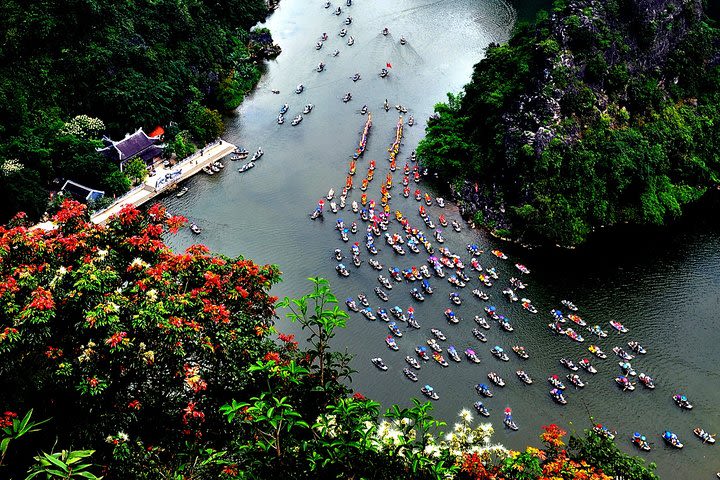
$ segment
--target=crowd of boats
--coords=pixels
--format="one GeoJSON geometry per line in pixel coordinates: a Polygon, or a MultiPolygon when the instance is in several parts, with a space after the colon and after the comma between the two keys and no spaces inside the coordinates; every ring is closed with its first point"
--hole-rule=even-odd
{"type": "MultiPolygon", "coordinates": [[[[303,107],[302,113],[295,116],[291,122],[291,125],[294,126],[298,125],[305,118],[302,116],[311,113],[315,104],[309,103],[303,107]]],[[[280,125],[285,123],[285,115],[288,111],[290,106],[286,103],[281,106],[277,119],[277,123],[280,125]]],[[[297,88],[296,92],[299,93],[302,91],[303,86],[301,83],[297,88]]]]}
{"type": "MultiPolygon", "coordinates": [[[[325,200],[331,201],[331,212],[338,213],[351,203],[352,215],[358,215],[348,226],[341,217],[334,222],[342,241],[350,243],[351,235],[364,235],[366,254],[361,253],[361,241],[351,242],[348,258],[357,269],[365,263],[377,271],[378,285],[371,288],[381,304],[374,309],[365,293],[345,299],[349,311],[358,313],[370,321],[380,320],[388,324],[384,342],[391,351],[400,351],[408,330],[423,330],[414,307],[402,308],[398,297],[407,292],[407,301],[421,305],[427,295],[438,295],[437,281],[447,280],[451,290],[446,294],[450,305],[442,313],[449,326],[467,323],[454,309],[467,301],[464,292],[472,290],[473,302],[484,302],[484,315],[474,315],[472,334],[481,343],[489,342],[484,332],[491,329],[491,320],[501,330],[512,334],[514,330],[511,319],[501,312],[504,308],[492,304],[488,288],[501,281],[497,268],[479,260],[487,255],[477,244],[466,245],[466,258],[444,246],[444,237],[448,231],[462,231],[458,220],[449,220],[443,212],[436,219],[441,227],[453,226],[452,230],[437,229],[429,207],[443,208],[444,200],[416,190],[419,220],[433,231],[428,235],[404,212],[390,208],[393,177],[403,138],[403,118],[399,118],[387,159],[389,170],[380,188],[380,200],[376,202],[368,197],[367,191],[378,165],[372,159],[368,165],[368,173],[362,184],[360,202],[353,200],[353,176],[365,149],[373,115],[369,115],[358,146],[352,157],[339,205],[334,202],[335,189],[330,189],[310,216],[315,219],[323,217],[325,200]],[[383,240],[393,250],[391,264],[385,266],[379,258],[378,240],[383,240]],[[419,261],[404,268],[399,263],[410,255],[420,257],[423,250],[428,256],[426,262],[419,261]],[[475,285],[472,277],[476,277],[480,282],[475,285]]],[[[550,399],[559,405],[569,404],[568,386],[579,390],[591,384],[582,375],[598,375],[594,362],[605,360],[608,356],[597,343],[603,339],[616,339],[630,331],[620,320],[610,320],[605,328],[600,324],[592,325],[580,316],[579,308],[570,300],[562,300],[549,314],[551,320],[548,326],[553,334],[580,343],[586,342],[583,332],[599,341],[588,346],[588,355],[576,362],[566,357],[559,359],[559,365],[568,370],[566,374],[551,373],[548,377],[550,399]]],[[[429,336],[423,343],[411,345],[417,356],[406,356],[402,374],[413,382],[420,382],[424,362],[436,362],[442,369],[462,361],[461,350],[469,363],[478,364],[483,362],[476,348],[457,349],[436,323],[430,320],[429,336]]],[[[629,340],[625,346],[615,345],[610,349],[618,358],[618,373],[611,378],[622,392],[632,392],[638,384],[649,390],[655,389],[655,381],[649,373],[637,370],[631,362],[649,352],[639,341],[629,340]]],[[[505,286],[498,288],[508,305],[519,301],[528,316],[538,315],[538,309],[525,294],[530,269],[522,263],[514,263],[517,275],[507,279],[505,286]]],[[[521,362],[530,359],[529,351],[519,343],[507,350],[499,344],[489,348],[490,355],[502,362],[511,362],[509,351],[521,362]]],[[[476,392],[486,399],[493,398],[493,388],[505,388],[509,381],[493,370],[487,373],[487,382],[475,385],[476,392]]],[[[344,278],[352,274],[344,262],[346,253],[342,247],[333,251],[337,273],[344,278]]],[[[521,384],[529,387],[538,383],[526,368],[516,368],[515,375],[521,384]]],[[[424,383],[419,391],[432,400],[439,400],[441,393],[429,383],[424,383]]],[[[681,409],[691,409],[692,405],[685,395],[678,393],[671,399],[681,409]]],[[[644,434],[634,432],[630,440],[644,451],[649,445],[644,434]]],[[[669,446],[680,448],[676,433],[669,430],[661,434],[669,446]]],[[[488,416],[492,410],[488,404],[478,401],[474,405],[479,415],[488,416]]],[[[370,361],[382,371],[390,370],[382,357],[376,356],[370,361]]],[[[500,250],[491,250],[488,257],[505,262],[509,257],[500,250]]],[[[714,443],[714,437],[698,427],[699,438],[706,443],[714,443]]],[[[504,412],[503,423],[509,428],[519,428],[514,420],[504,412]]],[[[409,191],[407,182],[403,182],[404,193],[409,191]]],[[[403,173],[411,173],[407,163],[403,173]]]]}
{"type": "MultiPolygon", "coordinates": [[[[440,401],[441,393],[431,383],[432,373],[420,382],[429,363],[437,363],[442,370],[454,363],[484,364],[483,350],[501,364],[519,363],[507,379],[490,367],[485,380],[474,385],[474,391],[482,398],[472,403],[479,416],[491,417],[494,389],[504,389],[513,381],[525,388],[547,388],[548,401],[564,407],[573,401],[568,391],[590,388],[597,382],[589,380],[599,372],[594,363],[609,360],[599,344],[629,334],[629,328],[615,318],[605,324],[592,322],[580,316],[580,308],[569,300],[563,300],[550,311],[548,329],[561,341],[587,345],[588,354],[577,361],[566,356],[557,360],[565,372],[550,372],[546,384],[527,367],[531,352],[518,341],[511,341],[507,349],[500,340],[485,347],[493,324],[504,334],[513,335],[516,323],[527,319],[511,319],[502,305],[521,305],[529,320],[540,314],[527,293],[530,269],[522,263],[515,263],[516,274],[504,279],[492,262],[509,261],[508,256],[498,249],[485,252],[478,244],[466,244],[466,252],[453,252],[446,244],[446,237],[462,231],[461,221],[442,213],[446,201],[418,188],[427,171],[418,165],[414,150],[402,169],[402,179],[397,182],[399,154],[403,143],[405,105],[395,105],[399,115],[392,142],[387,150],[387,172],[379,187],[379,201],[373,200],[370,187],[379,168],[375,160],[368,160],[366,176],[356,186],[354,179],[365,152],[374,117],[365,104],[359,112],[367,116],[357,146],[350,159],[345,184],[337,198],[335,188],[330,188],[309,215],[313,220],[326,218],[326,203],[332,213],[353,217],[349,223],[337,216],[334,226],[342,243],[332,253],[339,277],[350,277],[352,269],[361,269],[365,263],[375,271],[378,283],[344,300],[346,308],[372,322],[385,322],[384,344],[392,351],[403,351],[404,363],[401,374],[410,381],[419,383],[421,393],[432,401],[440,401]],[[423,321],[416,308],[432,295],[446,297],[449,305],[423,321]],[[470,322],[468,329],[479,346],[457,347],[452,334],[444,332],[437,323],[443,319],[454,333],[470,322]],[[390,206],[394,185],[401,189],[403,197],[417,201],[417,217],[390,206]],[[478,306],[478,314],[463,318],[458,308],[467,303],[478,306]],[[382,243],[392,251],[387,263],[381,261],[382,243]],[[379,304],[374,307],[367,295],[372,290],[379,304]],[[416,332],[429,332],[420,342],[416,332]],[[440,293],[445,280],[449,286],[445,293],[440,293]],[[501,294],[491,296],[492,288],[501,294]]],[[[606,381],[615,383],[620,391],[631,393],[639,386],[650,391],[656,388],[655,378],[637,366],[649,351],[638,340],[631,340],[607,349],[617,357],[617,371],[606,381]]],[[[632,432],[628,439],[641,451],[651,451],[652,443],[643,432],[632,432]]],[[[658,434],[669,447],[679,449],[685,446],[676,433],[668,429],[658,434]]],[[[519,430],[510,407],[502,405],[502,423],[509,430],[519,430]]],[[[679,409],[692,410],[693,405],[686,394],[678,392],[670,398],[679,409]]],[[[703,444],[715,444],[715,436],[698,426],[692,432],[703,444]]],[[[592,429],[599,435],[614,439],[617,432],[597,423],[592,429]]],[[[369,360],[383,373],[392,370],[379,354],[369,360]]],[[[297,126],[314,107],[309,102],[290,122],[297,126]]],[[[247,172],[264,153],[259,147],[250,160],[238,169],[247,172]]],[[[232,153],[231,160],[246,160],[251,152],[241,148],[232,153]]],[[[276,123],[283,124],[290,107],[286,102],[280,109],[276,123]]],[[[348,16],[338,36],[346,37],[353,18],[348,16]]],[[[316,46],[319,51],[330,37],[324,32],[316,46]]],[[[348,91],[341,99],[347,103],[353,98],[348,91]]],[[[299,95],[306,90],[300,83],[295,90],[299,95]]],[[[319,62],[317,72],[325,71],[325,63],[319,62]]],[[[387,112],[391,108],[387,98],[382,107],[387,112]]],[[[350,78],[355,82],[362,79],[357,72],[350,78]]],[[[415,120],[410,114],[406,124],[411,127],[415,120]]],[[[389,65],[378,74],[387,77],[389,65]]],[[[200,228],[193,223],[193,232],[200,233],[200,228]]],[[[381,35],[389,36],[389,29],[384,28],[381,35]]],[[[341,7],[336,8],[336,15],[342,15],[341,7]]],[[[349,35],[348,46],[355,42],[349,35]]]]}

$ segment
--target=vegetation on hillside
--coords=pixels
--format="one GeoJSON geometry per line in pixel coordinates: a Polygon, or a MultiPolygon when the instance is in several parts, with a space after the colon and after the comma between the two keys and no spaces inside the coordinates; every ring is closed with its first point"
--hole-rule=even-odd
{"type": "Polygon", "coordinates": [[[653,480],[656,476],[639,461],[620,453],[614,444],[592,436],[574,439],[562,449],[563,431],[549,425],[542,438],[547,448],[514,453],[491,443],[492,426],[474,423],[471,412],[461,411],[461,421],[444,434],[445,424],[431,417],[431,405],[414,399],[410,407],[394,406],[382,413],[379,404],[350,389],[350,356],[332,349],[333,336],[348,318],[324,279],[313,279],[310,294],[278,303],[308,336],[307,348],[301,348],[293,335],[277,334],[273,326],[275,301],[267,292],[279,279],[278,268],[214,254],[198,244],[181,253],[173,253],[160,238],[185,224],[181,217],[167,217],[164,208],[156,204],[145,214],[129,206],[103,227],[88,222],[86,207],[67,200],[55,217],[57,231],[27,230],[23,216],[0,228],[0,413],[0,476],[7,479],[52,478],[160,479],[330,478],[503,479],[580,478],[607,480],[617,471],[630,479],[653,480]]]}
{"type": "Polygon", "coordinates": [[[45,210],[49,189],[63,186],[52,183],[55,178],[67,178],[113,195],[129,189],[128,180],[114,164],[95,152],[103,133],[117,139],[141,126],[148,132],[157,125],[167,126],[166,142],[181,157],[193,149],[189,138],[200,144],[217,137],[224,130],[220,112],[235,108],[260,77],[258,59],[270,39],[266,29],[254,35],[247,30],[268,12],[263,0],[227,0],[219,3],[200,0],[164,0],[121,2],[105,0],[42,1],[30,2],[7,0],[0,7],[0,204],[0,221],[5,221],[21,209],[35,219],[45,210]]]}
{"type": "Polygon", "coordinates": [[[463,92],[436,106],[436,115],[428,122],[427,135],[417,150],[424,164],[441,172],[445,178],[469,180],[460,194],[477,221],[495,229],[510,230],[512,237],[534,243],[572,245],[582,243],[594,228],[622,223],[661,224],[682,214],[683,206],[697,199],[720,181],[720,74],[720,30],[703,15],[700,1],[652,0],[652,9],[636,0],[569,0],[556,2],[552,14],[541,13],[534,24],[521,24],[507,44],[490,46],[463,92]]]}

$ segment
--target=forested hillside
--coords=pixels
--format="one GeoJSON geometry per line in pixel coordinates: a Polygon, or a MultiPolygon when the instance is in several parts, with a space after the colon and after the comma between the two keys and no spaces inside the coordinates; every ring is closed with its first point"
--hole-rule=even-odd
{"type": "Polygon", "coordinates": [[[452,180],[467,209],[472,212],[476,220],[503,235],[534,243],[575,245],[583,242],[596,227],[627,222],[637,224],[661,224],[682,215],[683,206],[696,200],[720,181],[720,69],[720,32],[704,14],[702,1],[657,0],[557,1],[552,12],[538,16],[536,23],[521,25],[506,45],[491,45],[462,93],[437,107],[418,152],[423,162],[452,180]]]}
{"type": "Polygon", "coordinates": [[[33,218],[44,211],[52,181],[55,177],[69,178],[112,195],[128,189],[128,179],[94,150],[103,133],[118,139],[140,127],[168,126],[166,138],[172,150],[184,155],[192,148],[190,142],[201,143],[218,135],[223,127],[219,111],[235,108],[260,77],[252,50],[262,48],[251,39],[248,29],[267,14],[267,8],[263,0],[225,0],[218,2],[199,0],[146,0],[122,2],[107,0],[42,0],[34,2],[6,0],[0,6],[0,220],[5,221],[18,210],[26,210],[33,218]],[[91,117],[74,120],[79,114],[91,117]]]}

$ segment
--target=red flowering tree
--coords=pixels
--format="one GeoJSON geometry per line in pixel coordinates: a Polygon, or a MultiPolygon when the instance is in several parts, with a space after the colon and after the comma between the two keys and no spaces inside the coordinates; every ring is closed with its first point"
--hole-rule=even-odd
{"type": "Polygon", "coordinates": [[[527,447],[525,452],[513,452],[509,458],[500,466],[498,479],[519,480],[610,480],[613,478],[603,473],[602,469],[590,464],[583,459],[575,459],[570,456],[565,448],[564,437],[567,433],[555,424],[543,426],[543,433],[539,436],[547,448],[543,451],[533,447],[527,447]]]}
{"type": "Polygon", "coordinates": [[[104,438],[113,447],[138,440],[165,447],[174,443],[227,434],[227,422],[221,421],[218,409],[239,390],[251,389],[253,380],[246,368],[270,350],[269,334],[276,300],[267,292],[280,276],[275,266],[260,266],[246,259],[211,255],[204,246],[193,246],[183,253],[173,253],[161,237],[180,228],[186,220],[168,216],[161,205],[152,206],[146,214],[128,206],[104,227],[89,223],[84,205],[68,200],[54,218],[58,227],[55,231],[29,230],[18,221],[0,229],[0,405],[17,411],[34,407],[37,417],[53,417],[59,433],[97,445],[104,438]]]}

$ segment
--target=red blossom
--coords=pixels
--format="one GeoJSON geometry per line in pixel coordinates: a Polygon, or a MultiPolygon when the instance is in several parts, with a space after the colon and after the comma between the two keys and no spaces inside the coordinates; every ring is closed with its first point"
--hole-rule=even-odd
{"type": "Polygon", "coordinates": [[[48,345],[47,351],[46,349],[45,356],[49,359],[58,359],[63,357],[63,352],[60,348],[49,346],[48,345]]]}
{"type": "Polygon", "coordinates": [[[475,480],[487,480],[493,478],[492,474],[486,470],[482,457],[476,453],[470,455],[466,453],[463,456],[461,471],[470,475],[471,478],[475,480]]]}
{"type": "Polygon", "coordinates": [[[203,311],[210,314],[213,321],[220,323],[229,323],[230,319],[230,313],[225,306],[221,304],[219,305],[214,304],[207,299],[203,299],[204,308],[203,311]]]}
{"type": "Polygon", "coordinates": [[[17,284],[17,280],[12,276],[8,276],[4,281],[0,282],[0,296],[4,295],[7,292],[12,293],[16,293],[19,289],[17,284]]]}
{"type": "Polygon", "coordinates": [[[1,333],[0,331],[0,342],[4,341],[6,338],[10,337],[11,340],[13,340],[13,337],[18,337],[19,333],[18,329],[17,329],[13,327],[5,327],[1,333]]]}
{"type": "Polygon", "coordinates": [[[123,341],[123,339],[127,337],[127,332],[121,331],[122,332],[117,332],[113,334],[110,338],[106,339],[105,343],[109,345],[112,348],[116,347],[119,344],[123,341]]]}
{"type": "Polygon", "coordinates": [[[166,219],[165,222],[167,226],[170,233],[177,233],[181,227],[182,227],[189,222],[185,217],[181,216],[172,216],[166,219]]]}
{"type": "Polygon", "coordinates": [[[208,271],[204,273],[204,277],[206,281],[205,284],[205,288],[214,288],[221,289],[222,285],[221,277],[213,272],[208,271]]]}
{"type": "Polygon", "coordinates": [[[363,394],[362,394],[358,392],[355,392],[352,397],[353,399],[362,401],[367,399],[366,398],[363,394]]]}
{"type": "Polygon", "coordinates": [[[286,348],[291,351],[296,350],[298,346],[298,342],[294,340],[296,335],[292,334],[289,335],[281,333],[278,335],[280,340],[285,344],[285,348],[286,348]]]}
{"type": "Polygon", "coordinates": [[[287,343],[298,343],[294,341],[295,335],[293,334],[286,334],[280,333],[279,332],[278,337],[282,342],[287,343]]]}
{"type": "Polygon", "coordinates": [[[6,428],[11,426],[13,422],[11,421],[18,416],[17,413],[10,411],[6,411],[1,415],[0,416],[0,428],[6,428]]]}
{"type": "Polygon", "coordinates": [[[204,421],[205,417],[204,413],[196,409],[197,402],[189,402],[186,408],[182,410],[184,413],[182,418],[185,425],[189,424],[191,420],[195,419],[201,423],[204,421]]]}
{"type": "Polygon", "coordinates": [[[130,204],[126,204],[121,210],[118,214],[116,218],[118,218],[123,225],[129,225],[133,223],[137,220],[140,215],[140,211],[134,205],[130,204]]]}
{"type": "Polygon", "coordinates": [[[280,363],[281,359],[280,360],[280,355],[276,352],[269,352],[264,355],[263,359],[266,361],[273,361],[276,363],[280,363]]]}
{"type": "Polygon", "coordinates": [[[568,433],[555,424],[551,424],[543,426],[543,432],[540,436],[541,439],[549,448],[556,449],[564,445],[562,438],[568,433]]]}
{"type": "Polygon", "coordinates": [[[147,211],[148,216],[154,219],[161,219],[165,218],[166,214],[166,209],[164,205],[160,203],[155,203],[149,207],[147,211]]]}
{"type": "Polygon", "coordinates": [[[128,403],[128,408],[132,410],[140,410],[142,405],[140,401],[136,399],[134,399],[128,403]]]}
{"type": "Polygon", "coordinates": [[[238,476],[238,465],[236,464],[230,464],[232,465],[228,465],[224,466],[221,472],[222,474],[235,477],[236,476],[238,476]]]}
{"type": "Polygon", "coordinates": [[[32,292],[32,296],[33,300],[31,302],[26,308],[32,308],[41,311],[49,310],[55,307],[55,303],[52,297],[52,293],[42,287],[38,287],[37,289],[32,292]]]}
{"type": "Polygon", "coordinates": [[[87,207],[83,204],[74,200],[67,199],[62,202],[60,211],[52,217],[52,220],[57,223],[65,223],[74,218],[82,217],[85,213],[87,207]]]}

